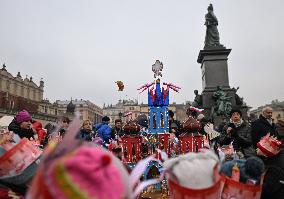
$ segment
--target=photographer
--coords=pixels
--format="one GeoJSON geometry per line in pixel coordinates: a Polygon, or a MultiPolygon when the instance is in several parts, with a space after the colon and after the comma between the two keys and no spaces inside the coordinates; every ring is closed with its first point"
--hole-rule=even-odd
{"type": "Polygon", "coordinates": [[[255,155],[255,151],[253,147],[252,146],[251,136],[250,131],[251,133],[251,128],[249,124],[242,119],[242,114],[240,110],[232,110],[230,113],[230,120],[228,124],[224,126],[223,130],[220,136],[218,141],[221,146],[224,145],[229,145],[232,141],[234,149],[237,153],[240,159],[246,158],[250,156],[255,155]]]}

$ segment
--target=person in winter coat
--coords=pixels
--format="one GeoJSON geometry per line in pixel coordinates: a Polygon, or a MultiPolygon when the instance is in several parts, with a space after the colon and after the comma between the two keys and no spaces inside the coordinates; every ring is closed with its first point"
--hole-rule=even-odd
{"type": "Polygon", "coordinates": [[[112,137],[115,137],[116,141],[118,138],[119,137],[123,136],[124,132],[123,134],[122,127],[122,120],[120,119],[116,119],[115,121],[115,125],[113,129],[112,127],[112,137]]]}
{"type": "Polygon", "coordinates": [[[34,132],[32,128],[31,129],[31,124],[32,118],[30,114],[25,110],[18,112],[17,114],[10,124],[9,123],[8,129],[9,131],[13,131],[16,134],[21,138],[25,138],[32,139],[30,138],[34,139],[34,132]]]}
{"type": "Polygon", "coordinates": [[[260,141],[263,136],[267,135],[267,133],[270,133],[270,136],[276,136],[277,138],[281,138],[280,137],[276,129],[276,126],[273,121],[272,118],[273,109],[270,107],[266,107],[262,110],[262,114],[258,117],[260,118],[251,123],[253,124],[252,125],[251,130],[251,134],[253,145],[256,148],[257,143],[260,141]]]}
{"type": "Polygon", "coordinates": [[[78,133],[76,137],[78,139],[80,139],[86,141],[92,141],[93,134],[92,129],[92,124],[90,120],[85,120],[82,125],[81,129],[78,133]]]}
{"type": "Polygon", "coordinates": [[[60,126],[59,135],[63,137],[64,137],[66,131],[69,125],[70,121],[71,120],[67,117],[62,117],[61,119],[60,126]]]}
{"type": "Polygon", "coordinates": [[[276,124],[276,129],[282,141],[283,142],[284,142],[284,138],[283,140],[284,136],[284,120],[278,119],[277,123],[276,124]]]}
{"type": "Polygon", "coordinates": [[[43,146],[44,149],[45,147],[48,143],[50,138],[51,138],[52,133],[56,130],[56,125],[51,123],[47,123],[44,128],[45,129],[46,129],[47,134],[41,143],[43,146]]]}
{"type": "Polygon", "coordinates": [[[245,122],[242,118],[242,114],[240,110],[232,110],[230,113],[230,120],[228,124],[224,127],[218,141],[221,146],[224,145],[228,145],[232,142],[234,149],[237,153],[240,159],[241,158],[246,158],[255,155],[255,151],[252,145],[251,134],[250,135],[251,129],[249,123],[245,122]]]}
{"type": "Polygon", "coordinates": [[[111,127],[109,125],[110,118],[108,116],[104,116],[102,119],[102,123],[97,124],[94,126],[94,130],[103,141],[105,144],[109,144],[110,143],[110,139],[115,139],[115,136],[114,138],[111,132],[111,127]]]}
{"type": "Polygon", "coordinates": [[[180,133],[181,127],[181,125],[179,121],[174,119],[174,112],[171,110],[168,111],[169,119],[169,132],[175,134],[176,137],[178,137],[181,132],[180,133]]]}
{"type": "Polygon", "coordinates": [[[284,150],[282,149],[277,155],[269,158],[265,158],[264,160],[266,167],[266,173],[264,179],[262,195],[261,199],[282,198],[283,198],[284,194],[284,183],[283,185],[284,179],[284,150]]]}
{"type": "Polygon", "coordinates": [[[38,142],[41,144],[46,136],[47,133],[44,129],[43,131],[42,124],[42,123],[38,121],[33,121],[32,128],[33,126],[33,128],[36,132],[38,136],[38,142]]]}
{"type": "MultiPolygon", "coordinates": [[[[284,177],[284,156],[283,143],[281,148],[280,146],[280,150],[277,155],[269,156],[264,156],[258,153],[257,155],[264,161],[266,168],[266,173],[264,179],[262,194],[261,199],[279,198],[283,198],[284,190],[284,183],[283,185],[284,177]]],[[[277,137],[278,140],[281,140],[282,136],[279,134],[278,130],[282,130],[273,122],[272,117],[273,109],[270,107],[265,107],[262,111],[262,113],[259,118],[252,123],[252,133],[253,143],[257,148],[257,143],[265,136],[269,133],[271,137],[272,136],[277,137]]],[[[272,150],[275,148],[269,148],[266,150],[272,150]]]]}

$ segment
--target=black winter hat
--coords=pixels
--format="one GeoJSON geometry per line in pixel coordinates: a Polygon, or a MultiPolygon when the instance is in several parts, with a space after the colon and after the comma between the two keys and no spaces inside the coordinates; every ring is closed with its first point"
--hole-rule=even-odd
{"type": "Polygon", "coordinates": [[[104,116],[102,119],[103,122],[109,122],[110,120],[111,119],[107,116],[104,116]]]}
{"type": "Polygon", "coordinates": [[[174,116],[174,112],[171,110],[170,111],[169,109],[168,114],[172,119],[174,116]]]}
{"type": "Polygon", "coordinates": [[[242,117],[242,112],[238,109],[232,109],[230,113],[230,116],[231,118],[232,114],[236,112],[240,114],[240,117],[242,117]]]}

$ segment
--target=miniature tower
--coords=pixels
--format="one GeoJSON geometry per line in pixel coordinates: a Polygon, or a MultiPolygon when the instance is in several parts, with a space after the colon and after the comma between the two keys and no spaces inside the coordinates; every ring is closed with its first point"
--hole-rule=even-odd
{"type": "Polygon", "coordinates": [[[167,89],[161,89],[160,83],[160,79],[157,79],[155,85],[155,91],[154,88],[148,90],[148,103],[149,123],[149,132],[153,134],[158,133],[162,133],[169,132],[168,121],[168,115],[169,95],[169,90],[167,89]]]}
{"type": "MultiPolygon", "coordinates": [[[[169,132],[168,117],[169,95],[169,90],[171,89],[176,92],[179,92],[180,87],[177,86],[171,83],[167,83],[163,82],[163,86],[161,86],[160,80],[159,78],[154,81],[155,82],[145,84],[136,90],[140,90],[140,94],[141,93],[146,90],[148,90],[148,106],[149,128],[149,133],[152,134],[164,134],[169,132]]],[[[163,63],[158,60],[156,60],[155,64],[152,65],[152,70],[155,74],[154,77],[162,76],[163,63]]]]}

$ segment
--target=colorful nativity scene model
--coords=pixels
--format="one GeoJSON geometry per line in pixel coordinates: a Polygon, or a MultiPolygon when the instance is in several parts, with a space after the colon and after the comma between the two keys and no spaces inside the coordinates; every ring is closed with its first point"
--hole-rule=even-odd
{"type": "MultiPolygon", "coordinates": [[[[143,131],[136,121],[134,121],[130,118],[128,122],[123,127],[124,136],[121,137],[122,155],[122,161],[129,166],[130,169],[134,168],[138,161],[149,156],[154,155],[158,161],[150,161],[145,171],[143,176],[145,180],[159,177],[163,168],[160,160],[167,158],[174,157],[180,154],[184,154],[188,152],[196,152],[204,146],[204,136],[199,133],[201,129],[201,124],[196,118],[197,113],[203,111],[199,109],[191,106],[187,109],[188,119],[182,123],[177,127],[175,123],[171,122],[172,118],[169,118],[169,105],[170,93],[171,91],[178,92],[181,88],[175,84],[163,82],[161,81],[163,65],[159,60],[156,60],[155,64],[151,66],[154,73],[154,79],[151,83],[147,83],[137,89],[141,93],[147,90],[148,98],[148,127],[146,131],[143,131]],[[174,129],[180,133],[179,138],[169,129],[174,129]]],[[[162,181],[151,188],[155,191],[165,192],[166,182],[162,181]]]]}

